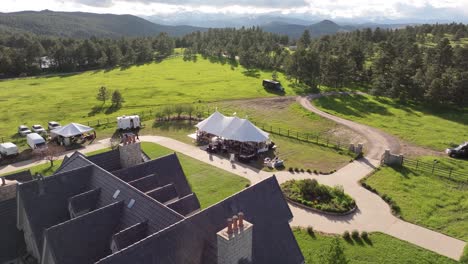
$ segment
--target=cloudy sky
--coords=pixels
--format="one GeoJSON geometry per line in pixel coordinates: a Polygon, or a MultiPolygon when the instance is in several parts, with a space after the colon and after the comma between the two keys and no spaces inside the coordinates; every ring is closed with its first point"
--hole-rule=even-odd
{"type": "Polygon", "coordinates": [[[398,20],[419,21],[430,20],[468,22],[468,0],[375,0],[371,1],[361,0],[240,0],[66,0],[0,0],[0,12],[9,12],[27,10],[39,10],[48,9],[56,11],[81,11],[101,13],[130,14],[143,16],[175,14],[185,12],[219,13],[223,14],[230,13],[250,14],[279,13],[293,15],[307,15],[324,18],[336,19],[379,20],[398,20]]]}

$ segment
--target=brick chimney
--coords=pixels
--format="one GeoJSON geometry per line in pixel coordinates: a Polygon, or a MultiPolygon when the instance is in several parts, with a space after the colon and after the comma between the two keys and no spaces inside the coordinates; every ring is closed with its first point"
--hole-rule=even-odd
{"type": "Polygon", "coordinates": [[[217,233],[217,244],[218,264],[238,264],[239,262],[252,263],[252,247],[253,225],[244,219],[244,214],[241,212],[229,219],[227,227],[217,233]]]}
{"type": "Polygon", "coordinates": [[[132,167],[134,166],[142,163],[143,162],[140,142],[137,142],[136,139],[135,135],[126,135],[123,139],[121,144],[119,145],[120,157],[120,163],[123,169],[124,168],[132,167]]]}

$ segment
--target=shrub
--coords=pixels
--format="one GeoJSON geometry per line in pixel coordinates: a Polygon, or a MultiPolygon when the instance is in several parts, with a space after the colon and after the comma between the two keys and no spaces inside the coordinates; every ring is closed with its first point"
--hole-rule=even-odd
{"type": "Polygon", "coordinates": [[[289,172],[293,173],[292,172],[294,171],[292,167],[289,167],[288,171],[289,169],[289,172]]]}
{"type": "Polygon", "coordinates": [[[345,231],[342,236],[345,240],[350,240],[351,238],[349,231],[345,231]]]}
{"type": "Polygon", "coordinates": [[[304,173],[304,169],[302,168],[300,169],[301,173],[304,173]]]}
{"type": "Polygon", "coordinates": [[[359,232],[357,230],[353,230],[351,234],[351,235],[354,240],[358,240],[360,236],[359,237],[359,232]]]}
{"type": "Polygon", "coordinates": [[[364,230],[361,234],[361,238],[365,240],[368,240],[368,233],[365,231],[364,230]]]}
{"type": "Polygon", "coordinates": [[[307,232],[310,236],[314,236],[314,230],[312,226],[308,226],[307,228],[307,232]]]}
{"type": "Polygon", "coordinates": [[[314,170],[313,172],[314,174],[318,174],[317,170],[314,170]]]}
{"type": "Polygon", "coordinates": [[[246,188],[250,187],[250,183],[248,183],[245,185],[245,189],[246,188]]]}
{"type": "Polygon", "coordinates": [[[299,169],[297,167],[293,170],[296,172],[299,172],[299,169]]]}
{"type": "Polygon", "coordinates": [[[311,174],[312,173],[311,169],[307,169],[307,173],[311,174]]]}

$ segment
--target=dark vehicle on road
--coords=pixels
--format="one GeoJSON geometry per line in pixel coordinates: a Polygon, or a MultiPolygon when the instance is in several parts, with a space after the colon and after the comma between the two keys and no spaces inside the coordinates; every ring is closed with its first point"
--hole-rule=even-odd
{"type": "Polygon", "coordinates": [[[282,87],[280,82],[271,80],[264,79],[266,80],[263,80],[263,87],[266,89],[280,92],[284,92],[284,88],[282,87]]]}
{"type": "Polygon", "coordinates": [[[447,149],[446,152],[450,157],[461,158],[468,158],[468,142],[466,142],[456,147],[447,149]]]}

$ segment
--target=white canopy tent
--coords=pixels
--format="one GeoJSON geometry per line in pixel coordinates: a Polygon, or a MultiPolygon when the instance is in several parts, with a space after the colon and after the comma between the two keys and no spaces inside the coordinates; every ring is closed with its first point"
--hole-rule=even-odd
{"type": "Polygon", "coordinates": [[[72,123],[65,126],[52,130],[51,133],[52,137],[61,136],[65,138],[71,137],[83,134],[94,130],[93,128],[80,124],[74,123],[72,123]]]}
{"type": "Polygon", "coordinates": [[[233,140],[241,142],[266,142],[269,138],[269,134],[263,131],[252,124],[249,120],[236,117],[227,117],[216,111],[211,116],[197,124],[196,127],[201,131],[229,140],[233,140]]]}

